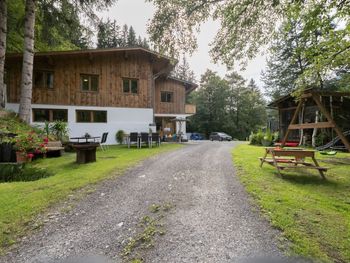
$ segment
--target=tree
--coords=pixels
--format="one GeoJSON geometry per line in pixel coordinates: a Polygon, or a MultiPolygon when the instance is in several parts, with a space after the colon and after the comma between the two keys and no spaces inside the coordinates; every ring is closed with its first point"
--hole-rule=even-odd
{"type": "Polygon", "coordinates": [[[5,106],[5,97],[4,97],[6,93],[5,89],[4,72],[5,61],[6,47],[7,26],[7,5],[6,0],[0,0],[0,108],[4,108],[5,106]]]}
{"type": "Polygon", "coordinates": [[[22,66],[21,89],[20,104],[19,111],[19,115],[22,120],[28,123],[30,122],[30,117],[32,94],[32,87],[33,71],[34,49],[34,36],[35,14],[35,0],[26,0],[25,11],[25,20],[24,43],[23,62],[22,66]]]}
{"type": "Polygon", "coordinates": [[[228,90],[227,83],[219,76],[214,71],[208,70],[201,76],[200,87],[197,91],[193,92],[193,101],[197,106],[197,113],[190,118],[190,125],[189,129],[190,129],[206,134],[207,136],[212,132],[220,130],[223,130],[223,126],[225,122],[226,115],[226,111],[225,107],[228,94],[228,90]]]}
{"type": "Polygon", "coordinates": [[[294,20],[290,20],[282,24],[277,32],[269,50],[269,56],[267,60],[267,65],[266,69],[262,74],[262,79],[265,85],[265,91],[266,95],[273,99],[277,99],[292,92],[296,89],[296,82],[301,75],[302,75],[309,64],[308,60],[298,51],[301,49],[307,47],[307,43],[303,42],[302,36],[299,29],[300,27],[300,23],[294,20]]]}
{"type": "Polygon", "coordinates": [[[127,39],[127,46],[132,47],[136,46],[138,45],[135,31],[131,25],[129,28],[127,39]]]}
{"type": "Polygon", "coordinates": [[[196,34],[200,29],[201,24],[211,18],[220,22],[221,26],[215,37],[212,46],[211,53],[215,61],[220,59],[228,65],[232,66],[234,60],[246,58],[252,58],[258,51],[261,45],[266,44],[274,31],[275,23],[277,21],[283,7],[278,0],[260,1],[220,0],[203,0],[199,1],[173,0],[164,1],[162,0],[148,0],[155,5],[156,11],[152,20],[149,26],[150,39],[155,42],[160,51],[167,52],[172,55],[177,55],[180,50],[187,50],[192,53],[197,47],[197,43],[196,34]]]}
{"type": "Polygon", "coordinates": [[[120,28],[117,24],[115,20],[112,21],[108,19],[106,22],[101,21],[98,25],[97,42],[97,47],[100,48],[112,48],[120,46],[122,42],[122,40],[120,36],[120,28]]]}
{"type": "Polygon", "coordinates": [[[196,91],[192,93],[192,100],[197,106],[197,113],[190,118],[189,126],[189,130],[205,133],[207,135],[215,131],[223,131],[238,139],[244,139],[248,137],[251,132],[266,124],[266,117],[265,102],[261,93],[255,82],[251,80],[246,86],[246,80],[236,72],[232,72],[223,79],[214,72],[207,70],[205,74],[201,76],[200,88],[196,91]]]}
{"type": "Polygon", "coordinates": [[[121,37],[121,46],[124,47],[128,46],[128,40],[129,28],[127,24],[124,24],[123,27],[121,37]]]}
{"type": "Polygon", "coordinates": [[[156,7],[156,11],[148,29],[152,41],[154,41],[161,52],[166,52],[178,56],[180,50],[187,50],[191,52],[197,48],[196,34],[200,29],[201,24],[211,18],[220,22],[221,26],[212,44],[211,54],[215,61],[221,60],[230,67],[238,61],[245,62],[256,55],[261,47],[270,42],[276,32],[277,25],[289,19],[301,21],[301,26],[298,30],[303,43],[307,43],[307,47],[297,52],[309,61],[310,65],[296,81],[296,86],[300,88],[317,83],[321,85],[322,80],[320,77],[330,73],[337,68],[343,68],[350,61],[350,28],[348,23],[350,15],[350,6],[346,0],[331,1],[327,0],[288,1],[271,0],[265,1],[217,0],[209,1],[205,0],[199,1],[171,0],[166,1],[158,0],[147,0],[154,3],[156,7]]]}
{"type": "Polygon", "coordinates": [[[177,64],[174,70],[171,74],[173,76],[182,80],[185,80],[191,82],[195,82],[195,75],[193,71],[192,71],[188,62],[184,54],[181,61],[182,62],[177,64]]]}
{"type": "MultiPolygon", "coordinates": [[[[21,119],[27,122],[30,121],[32,90],[33,61],[34,59],[34,40],[35,32],[36,0],[26,0],[25,5],[25,13],[24,36],[24,41],[23,62],[22,66],[21,89],[19,112],[19,115],[21,119]]],[[[113,0],[85,0],[87,1],[76,0],[75,4],[81,8],[85,13],[91,17],[94,15],[93,8],[105,7],[111,4],[113,0]]],[[[64,4],[65,1],[66,0],[62,0],[64,4]]]]}

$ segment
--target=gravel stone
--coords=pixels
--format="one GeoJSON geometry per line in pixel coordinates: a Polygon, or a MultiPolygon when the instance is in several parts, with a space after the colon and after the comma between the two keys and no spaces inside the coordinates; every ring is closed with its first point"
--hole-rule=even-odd
{"type": "Polygon", "coordinates": [[[261,256],[283,257],[283,253],[278,248],[280,233],[271,227],[268,223],[251,204],[245,191],[236,176],[232,162],[231,151],[239,142],[212,142],[204,141],[196,143],[193,142],[178,150],[156,156],[127,171],[124,175],[104,182],[97,186],[95,192],[89,194],[75,204],[71,211],[65,213],[51,212],[48,221],[32,235],[24,239],[6,255],[0,258],[0,262],[42,263],[51,262],[109,262],[123,262],[120,254],[128,239],[136,234],[140,220],[144,215],[150,215],[149,207],[153,204],[171,204],[172,208],[164,214],[163,222],[165,234],[156,238],[153,248],[138,251],[146,262],[236,262],[243,258],[261,256]],[[78,257],[86,257],[79,261],[78,257]]]}

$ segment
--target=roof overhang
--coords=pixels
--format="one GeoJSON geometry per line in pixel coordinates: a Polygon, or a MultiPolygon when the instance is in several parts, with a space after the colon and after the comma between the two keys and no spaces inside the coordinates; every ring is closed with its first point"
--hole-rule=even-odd
{"type": "Polygon", "coordinates": [[[188,94],[197,88],[198,86],[197,84],[189,81],[184,80],[171,76],[169,76],[168,79],[175,80],[173,81],[179,82],[185,86],[186,90],[186,94],[188,94]]]}
{"type": "MultiPolygon", "coordinates": [[[[120,53],[124,55],[126,59],[130,54],[135,54],[140,53],[149,54],[149,58],[153,65],[153,69],[154,73],[160,72],[164,68],[173,68],[177,61],[172,58],[148,49],[140,47],[122,47],[120,48],[91,49],[78,50],[58,51],[36,52],[35,51],[34,58],[45,58],[68,57],[88,57],[89,59],[93,59],[95,55],[106,55],[116,53],[120,53]]],[[[7,61],[15,61],[23,58],[23,53],[9,53],[5,55],[7,61]]]]}
{"type": "MultiPolygon", "coordinates": [[[[310,88],[305,90],[304,91],[300,97],[305,98],[312,97],[313,95],[327,97],[331,96],[338,97],[350,97],[350,92],[333,91],[327,90],[321,90],[310,88]]],[[[267,107],[273,109],[277,109],[279,104],[282,102],[292,98],[292,93],[287,95],[286,95],[268,104],[267,107]]]]}

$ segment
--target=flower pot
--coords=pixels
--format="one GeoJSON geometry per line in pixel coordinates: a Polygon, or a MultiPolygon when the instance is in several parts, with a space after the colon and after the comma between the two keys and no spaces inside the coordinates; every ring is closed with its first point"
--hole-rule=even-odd
{"type": "Polygon", "coordinates": [[[261,142],[263,146],[267,147],[272,145],[272,142],[269,140],[262,139],[261,142]]]}
{"type": "MultiPolygon", "coordinates": [[[[17,163],[25,163],[29,161],[26,153],[20,152],[16,152],[16,157],[17,163]]],[[[31,161],[31,158],[30,159],[31,161]]]]}

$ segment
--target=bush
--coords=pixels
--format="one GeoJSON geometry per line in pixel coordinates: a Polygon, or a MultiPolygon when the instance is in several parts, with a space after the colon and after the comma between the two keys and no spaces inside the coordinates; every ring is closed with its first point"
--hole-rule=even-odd
{"type": "Polygon", "coordinates": [[[123,144],[125,134],[123,130],[119,130],[116,134],[116,140],[119,144],[123,144]]]}
{"type": "Polygon", "coordinates": [[[6,163],[0,163],[0,182],[4,182],[25,181],[33,181],[48,177],[52,175],[54,175],[53,174],[44,169],[35,168],[28,164],[6,163]]]}
{"type": "Polygon", "coordinates": [[[250,144],[255,145],[271,146],[273,143],[274,142],[278,140],[278,132],[273,133],[273,134],[268,130],[265,132],[261,131],[263,130],[258,130],[258,132],[257,133],[253,133],[253,131],[249,137],[250,144]]]}

